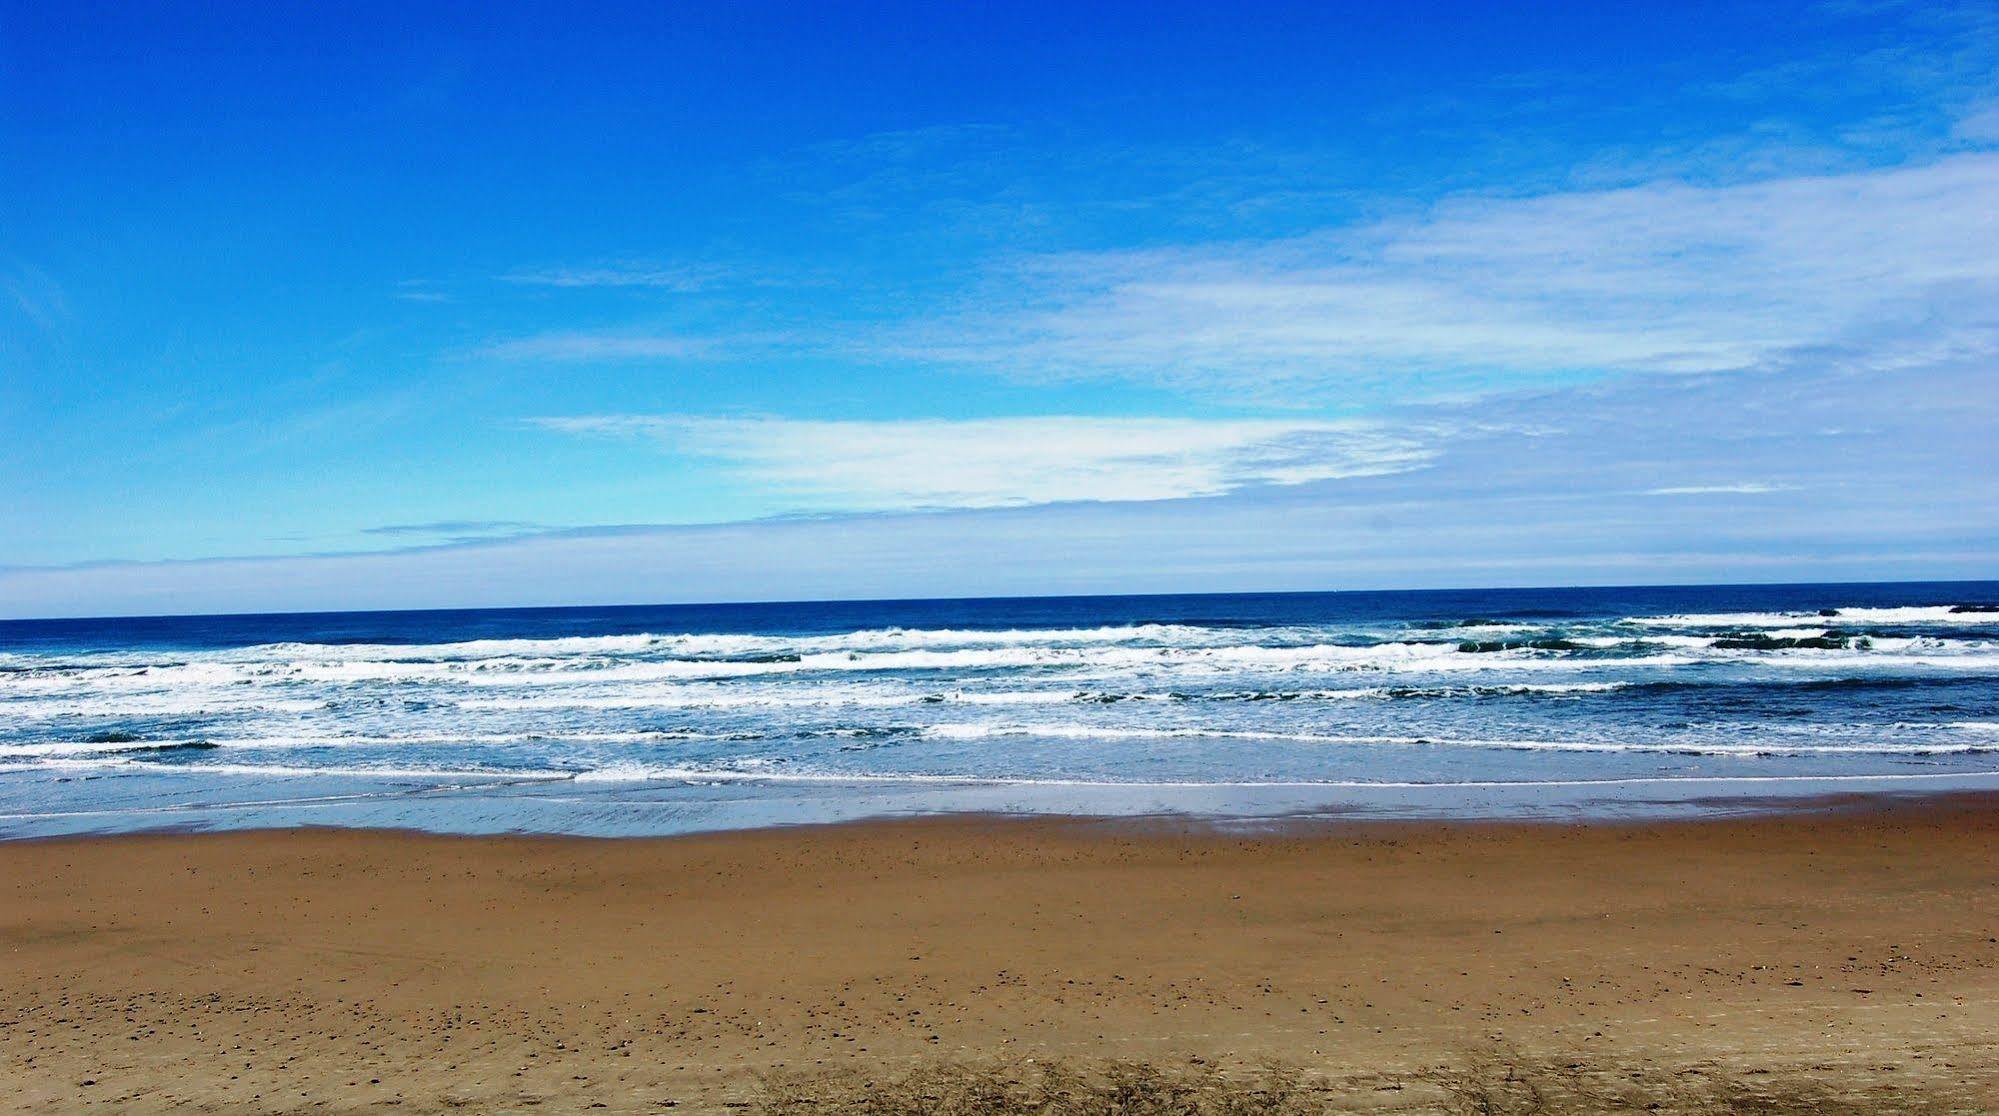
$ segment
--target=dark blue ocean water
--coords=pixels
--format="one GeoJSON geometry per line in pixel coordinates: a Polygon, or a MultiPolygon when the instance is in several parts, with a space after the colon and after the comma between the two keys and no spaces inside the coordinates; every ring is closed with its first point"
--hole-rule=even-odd
{"type": "Polygon", "coordinates": [[[963,809],[1137,813],[1573,814],[1670,812],[1791,795],[1999,785],[1999,582],[907,601],[0,622],[0,836],[170,825],[388,824],[450,829],[629,833],[963,809]]]}

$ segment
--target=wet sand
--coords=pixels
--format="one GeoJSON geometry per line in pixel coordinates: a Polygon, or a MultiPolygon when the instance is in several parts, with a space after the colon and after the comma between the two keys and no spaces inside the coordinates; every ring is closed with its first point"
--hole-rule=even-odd
{"type": "Polygon", "coordinates": [[[934,819],[645,840],[439,837],[380,831],[297,831],[109,837],[0,844],[0,1111],[703,1111],[763,1097],[769,1074],[889,1075],[940,1062],[1130,1059],[1171,1066],[1280,1060],[1306,1069],[1342,1109],[1451,1111],[1450,1074],[1510,1067],[1677,1101],[1692,1082],[1840,1097],[1860,1107],[1982,1111],[1999,1102],[1999,798],[1965,797],[1852,804],[1766,818],[1632,825],[1361,823],[1231,835],[1180,823],[934,819]]]}

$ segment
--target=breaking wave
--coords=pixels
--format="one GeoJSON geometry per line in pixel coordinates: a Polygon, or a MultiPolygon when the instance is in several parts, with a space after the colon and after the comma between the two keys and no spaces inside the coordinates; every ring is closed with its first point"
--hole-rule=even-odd
{"type": "Polygon", "coordinates": [[[86,637],[0,643],[0,798],[87,802],[150,777],[222,788],[262,780],[404,781],[425,789],[619,785],[624,783],[1233,786],[1458,785],[1729,778],[1899,778],[1985,770],[1999,746],[1999,611],[1979,600],[1915,603],[1859,593],[1806,608],[1780,593],[1684,591],[1670,608],[1635,609],[1617,592],[1574,590],[1523,606],[1498,594],[1414,610],[1260,605],[1262,619],[1224,615],[1228,601],[1146,617],[1095,604],[939,606],[936,622],[787,630],[778,621],[720,633],[674,629],[670,609],[645,618],[649,630],[596,633],[445,619],[314,634],[308,622],[245,620],[225,643],[122,644],[114,627],[86,637]]]}

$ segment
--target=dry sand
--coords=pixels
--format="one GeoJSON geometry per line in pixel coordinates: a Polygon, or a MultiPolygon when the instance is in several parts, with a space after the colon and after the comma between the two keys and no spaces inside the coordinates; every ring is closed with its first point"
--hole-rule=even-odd
{"type": "Polygon", "coordinates": [[[1533,1110],[1534,1080],[1630,1102],[1754,1111],[1757,1095],[1845,1099],[1849,1111],[1999,1109],[1999,801],[1958,797],[1719,822],[1594,826],[1353,824],[1243,837],[1164,823],[930,820],[652,840],[481,839],[334,830],[121,837],[0,844],[0,1111],[115,1111],[699,1111],[768,1097],[770,1075],[892,1076],[930,1065],[1131,1059],[1172,1069],[1278,1059],[1304,1068],[1335,1107],[1376,1111],[1533,1110]],[[1465,1073],[1515,1079],[1484,1100],[1467,1091],[1465,1073]]]}

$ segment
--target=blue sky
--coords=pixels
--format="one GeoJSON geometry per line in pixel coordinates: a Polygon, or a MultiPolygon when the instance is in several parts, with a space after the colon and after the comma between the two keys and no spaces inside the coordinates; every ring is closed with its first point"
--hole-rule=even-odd
{"type": "Polygon", "coordinates": [[[0,4],[0,616],[998,593],[1993,576],[1999,556],[1999,6],[1985,3],[1078,5],[388,5],[336,13],[284,6],[0,4]]]}

